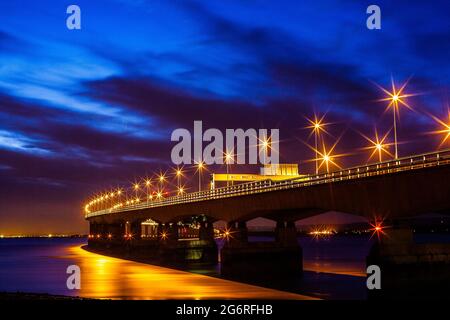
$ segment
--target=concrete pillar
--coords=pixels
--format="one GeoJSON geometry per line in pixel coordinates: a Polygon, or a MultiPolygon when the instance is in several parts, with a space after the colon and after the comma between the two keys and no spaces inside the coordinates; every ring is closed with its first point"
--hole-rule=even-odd
{"type": "Polygon", "coordinates": [[[89,225],[89,229],[88,244],[89,246],[93,246],[95,244],[96,240],[95,235],[96,235],[98,230],[97,225],[96,223],[90,222],[89,225]]]}
{"type": "Polygon", "coordinates": [[[441,298],[448,294],[448,289],[450,286],[450,244],[430,243],[415,243],[412,230],[403,226],[396,228],[386,229],[379,234],[379,238],[373,246],[366,261],[367,266],[374,265],[380,267],[381,277],[381,290],[368,290],[368,295],[369,299],[406,299],[410,298],[419,299],[441,298]]]}
{"type": "Polygon", "coordinates": [[[225,246],[244,246],[248,244],[248,232],[245,220],[240,222],[232,221],[234,222],[228,222],[227,225],[227,230],[228,234],[225,234],[225,246]]]}
{"type": "Polygon", "coordinates": [[[91,236],[96,234],[97,232],[97,224],[92,222],[90,222],[89,225],[89,235],[91,236]]]}
{"type": "Polygon", "coordinates": [[[127,235],[131,234],[131,225],[129,221],[126,221],[123,226],[123,233],[125,236],[129,236],[127,235]]]}
{"type": "Polygon", "coordinates": [[[115,223],[113,224],[109,224],[108,227],[108,235],[111,235],[110,239],[113,240],[115,240],[122,239],[124,235],[123,232],[123,226],[119,223],[115,223]]]}
{"type": "Polygon", "coordinates": [[[142,221],[138,220],[130,223],[130,232],[134,240],[140,240],[141,238],[141,234],[142,230],[141,226],[141,222],[142,221]]]}
{"type": "Polygon", "coordinates": [[[213,222],[203,221],[200,224],[199,235],[199,239],[202,240],[210,240],[214,241],[214,235],[213,222]]]}
{"type": "Polygon", "coordinates": [[[178,225],[174,223],[168,223],[164,224],[159,224],[158,227],[159,240],[166,244],[171,243],[177,242],[178,240],[178,225]]]}
{"type": "Polygon", "coordinates": [[[178,241],[179,236],[178,231],[178,225],[175,223],[170,223],[168,227],[168,237],[169,241],[173,241],[174,242],[178,241]]]}
{"type": "Polygon", "coordinates": [[[297,236],[297,232],[295,224],[293,221],[277,221],[276,227],[275,230],[275,239],[280,245],[285,246],[298,246],[297,236]]]}
{"type": "Polygon", "coordinates": [[[251,279],[268,279],[268,275],[273,279],[278,277],[282,278],[291,274],[296,276],[302,274],[302,250],[297,242],[295,226],[293,222],[289,222],[279,221],[277,225],[276,241],[272,242],[248,242],[248,232],[245,222],[235,223],[229,223],[228,227],[231,233],[229,241],[225,244],[220,253],[221,259],[221,273],[226,276],[231,276],[248,280],[251,279]]]}

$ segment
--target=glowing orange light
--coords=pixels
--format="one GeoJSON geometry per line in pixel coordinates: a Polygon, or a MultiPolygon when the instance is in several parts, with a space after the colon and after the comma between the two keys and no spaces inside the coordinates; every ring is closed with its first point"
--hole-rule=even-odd
{"type": "Polygon", "coordinates": [[[232,238],[232,233],[230,228],[225,228],[223,232],[222,237],[227,240],[230,240],[228,239],[232,238]]]}
{"type": "Polygon", "coordinates": [[[444,120],[442,120],[433,115],[430,114],[430,115],[435,122],[441,126],[441,129],[436,131],[434,131],[431,133],[436,134],[444,135],[444,136],[439,146],[439,149],[443,145],[449,140],[450,136],[450,108],[448,108],[448,118],[447,122],[444,120]]]}
{"type": "Polygon", "coordinates": [[[315,173],[318,174],[319,172],[319,154],[317,151],[319,148],[319,143],[320,135],[322,132],[328,134],[330,134],[326,131],[325,127],[329,124],[325,123],[324,122],[325,114],[320,118],[315,114],[314,113],[314,118],[312,119],[305,117],[308,122],[310,125],[305,128],[310,129],[312,129],[310,134],[309,137],[314,134],[314,139],[315,143],[314,148],[316,158],[315,161],[315,173]]]}
{"type": "Polygon", "coordinates": [[[328,228],[324,228],[322,229],[319,228],[315,229],[308,233],[311,235],[315,238],[324,237],[330,236],[334,234],[334,230],[328,228]]]}
{"type": "Polygon", "coordinates": [[[333,152],[339,142],[341,138],[340,136],[333,145],[332,147],[327,150],[327,148],[324,142],[322,140],[322,151],[313,147],[312,147],[308,144],[304,143],[315,152],[317,156],[313,161],[315,161],[320,162],[317,167],[316,174],[323,167],[327,168],[326,169],[327,174],[328,172],[329,174],[331,166],[338,167],[336,168],[342,169],[340,165],[336,162],[336,159],[342,157],[346,156],[346,154],[334,154],[333,152]]]}
{"type": "Polygon", "coordinates": [[[388,147],[393,144],[391,143],[387,143],[385,142],[391,130],[390,130],[381,138],[380,138],[378,133],[376,129],[375,130],[375,139],[372,139],[361,133],[360,133],[371,145],[363,149],[372,150],[368,160],[369,161],[376,155],[374,154],[378,154],[378,158],[379,162],[382,162],[382,156],[384,153],[392,157],[395,157],[389,152],[388,147]]]}
{"type": "Polygon", "coordinates": [[[264,149],[267,149],[269,145],[269,141],[265,139],[262,141],[262,145],[264,149]]]}
{"type": "Polygon", "coordinates": [[[258,146],[261,147],[265,155],[268,150],[272,150],[271,146],[272,144],[272,138],[271,136],[269,137],[264,137],[261,139],[258,138],[259,143],[258,146]]]}
{"type": "Polygon", "coordinates": [[[406,98],[416,95],[414,94],[409,94],[403,93],[410,79],[403,83],[400,88],[397,88],[394,82],[393,78],[391,78],[391,92],[377,84],[374,84],[378,87],[386,94],[386,98],[381,99],[378,101],[388,101],[389,103],[385,110],[385,112],[392,108],[393,110],[393,117],[394,139],[395,153],[394,158],[397,159],[398,157],[397,129],[397,119],[400,115],[399,110],[400,106],[403,106],[411,110],[415,110],[407,103],[406,98]]]}
{"type": "Polygon", "coordinates": [[[397,88],[395,84],[393,79],[391,79],[391,91],[384,88],[377,84],[375,85],[379,88],[386,94],[385,98],[378,100],[381,101],[388,101],[389,103],[385,111],[392,107],[397,113],[400,106],[404,106],[413,111],[413,108],[407,103],[406,98],[411,97],[417,94],[411,94],[403,93],[410,79],[403,83],[400,88],[397,88]]]}
{"type": "Polygon", "coordinates": [[[232,154],[230,153],[226,153],[225,156],[226,163],[229,163],[233,158],[232,154]]]}
{"type": "Polygon", "coordinates": [[[380,239],[382,235],[386,235],[385,231],[384,233],[385,226],[383,226],[383,222],[378,220],[374,222],[376,223],[370,224],[370,225],[372,228],[368,230],[372,231],[371,238],[375,235],[377,235],[377,238],[380,239]]]}
{"type": "Polygon", "coordinates": [[[325,123],[324,120],[326,114],[319,118],[316,114],[314,114],[314,118],[312,119],[305,117],[307,121],[310,124],[305,128],[312,129],[311,134],[311,135],[315,133],[318,134],[322,133],[321,132],[325,133],[329,134],[328,133],[325,128],[325,127],[329,125],[329,123],[325,123]]]}

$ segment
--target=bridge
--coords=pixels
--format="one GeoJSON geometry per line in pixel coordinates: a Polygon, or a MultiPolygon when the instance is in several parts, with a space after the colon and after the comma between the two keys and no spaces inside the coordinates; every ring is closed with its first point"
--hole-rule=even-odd
{"type": "Polygon", "coordinates": [[[84,217],[92,223],[111,223],[119,221],[128,221],[152,219],[164,223],[176,222],[187,216],[204,215],[215,221],[222,220],[229,222],[250,220],[256,217],[263,217],[275,220],[296,220],[328,211],[334,210],[362,216],[372,219],[376,216],[389,216],[393,218],[414,215],[427,212],[450,209],[450,178],[450,150],[446,150],[368,165],[361,166],[333,172],[279,181],[264,180],[225,187],[152,200],[87,213],[84,217]]]}
{"type": "MultiPolygon", "coordinates": [[[[436,152],[418,155],[316,175],[309,175],[281,181],[264,180],[135,203],[86,213],[85,217],[90,223],[89,246],[96,247],[125,246],[145,255],[152,251],[156,257],[168,252],[172,258],[181,256],[185,259],[215,260],[217,256],[217,247],[214,241],[216,235],[212,224],[219,220],[227,222],[225,246],[221,251],[222,270],[232,269],[240,264],[251,269],[253,263],[274,259],[286,270],[301,269],[301,250],[296,239],[295,221],[332,210],[365,217],[372,221],[378,217],[386,217],[391,221],[428,212],[450,212],[450,150],[436,152]],[[275,242],[262,244],[252,244],[248,243],[246,222],[257,217],[262,217],[276,221],[275,242]],[[198,227],[193,239],[183,239],[183,229],[195,217],[198,227]],[[142,227],[150,221],[152,228],[142,227]]],[[[446,246],[429,249],[412,244],[412,230],[393,230],[388,230],[388,241],[381,241],[371,259],[390,265],[405,262],[398,257],[408,257],[416,262],[420,255],[424,261],[430,261],[440,255],[440,262],[448,266],[450,262],[450,248],[446,246]]]]}

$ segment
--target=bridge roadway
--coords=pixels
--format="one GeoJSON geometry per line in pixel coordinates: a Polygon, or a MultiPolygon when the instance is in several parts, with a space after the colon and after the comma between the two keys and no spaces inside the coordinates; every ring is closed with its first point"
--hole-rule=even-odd
{"type": "Polygon", "coordinates": [[[169,223],[176,222],[188,217],[203,215],[207,217],[209,221],[244,222],[257,217],[263,217],[277,221],[289,222],[332,210],[363,216],[372,219],[377,215],[394,219],[429,212],[450,210],[450,150],[425,154],[409,157],[322,174],[275,182],[270,180],[247,183],[149,201],[117,208],[88,213],[84,217],[92,224],[107,224],[140,221],[151,219],[160,223],[169,223]]]}

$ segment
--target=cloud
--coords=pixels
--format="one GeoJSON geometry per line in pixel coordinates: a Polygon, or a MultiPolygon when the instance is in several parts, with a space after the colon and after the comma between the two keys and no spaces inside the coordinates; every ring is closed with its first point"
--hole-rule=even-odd
{"type": "MultiPolygon", "coordinates": [[[[327,112],[330,135],[324,138],[328,145],[344,133],[336,152],[354,154],[343,159],[343,167],[366,162],[368,154],[360,149],[367,143],[357,132],[371,135],[375,123],[380,133],[388,131],[392,124],[391,113],[383,114],[384,104],[377,101],[383,95],[370,80],[389,87],[391,72],[399,82],[415,74],[407,90],[424,94],[411,99],[415,109],[439,114],[448,91],[450,73],[446,62],[449,40],[446,30],[448,1],[438,2],[439,10],[431,9],[435,4],[402,2],[402,17],[398,15],[397,4],[383,3],[383,32],[371,33],[364,28],[364,9],[361,4],[351,5],[329,0],[329,11],[317,4],[283,1],[276,4],[264,4],[255,9],[242,2],[186,2],[173,4],[136,1],[131,5],[107,6],[108,20],[89,20],[90,31],[77,34],[62,32],[43,37],[54,26],[55,20],[37,28],[26,20],[19,31],[0,31],[0,181],[1,205],[14,211],[25,220],[52,212],[53,218],[59,213],[73,217],[81,227],[83,223],[79,210],[83,199],[90,194],[170,167],[171,131],[177,128],[192,128],[193,120],[203,120],[204,128],[279,128],[281,135],[281,160],[300,164],[300,172],[310,172],[314,155],[303,143],[309,136],[304,116],[327,112]],[[16,201],[16,210],[10,206],[10,201],[16,201]],[[428,19],[432,27],[423,28],[428,19]]],[[[434,123],[421,114],[402,110],[398,136],[409,143],[401,145],[402,154],[429,151],[431,142],[440,142],[418,133],[433,130],[434,123]]],[[[86,2],[91,13],[100,8],[93,2],[86,2]]],[[[36,14],[35,18],[47,22],[46,16],[36,14]]],[[[255,168],[244,167],[232,169],[247,171],[255,168]]],[[[0,12],[5,19],[8,12],[0,12]]]]}

